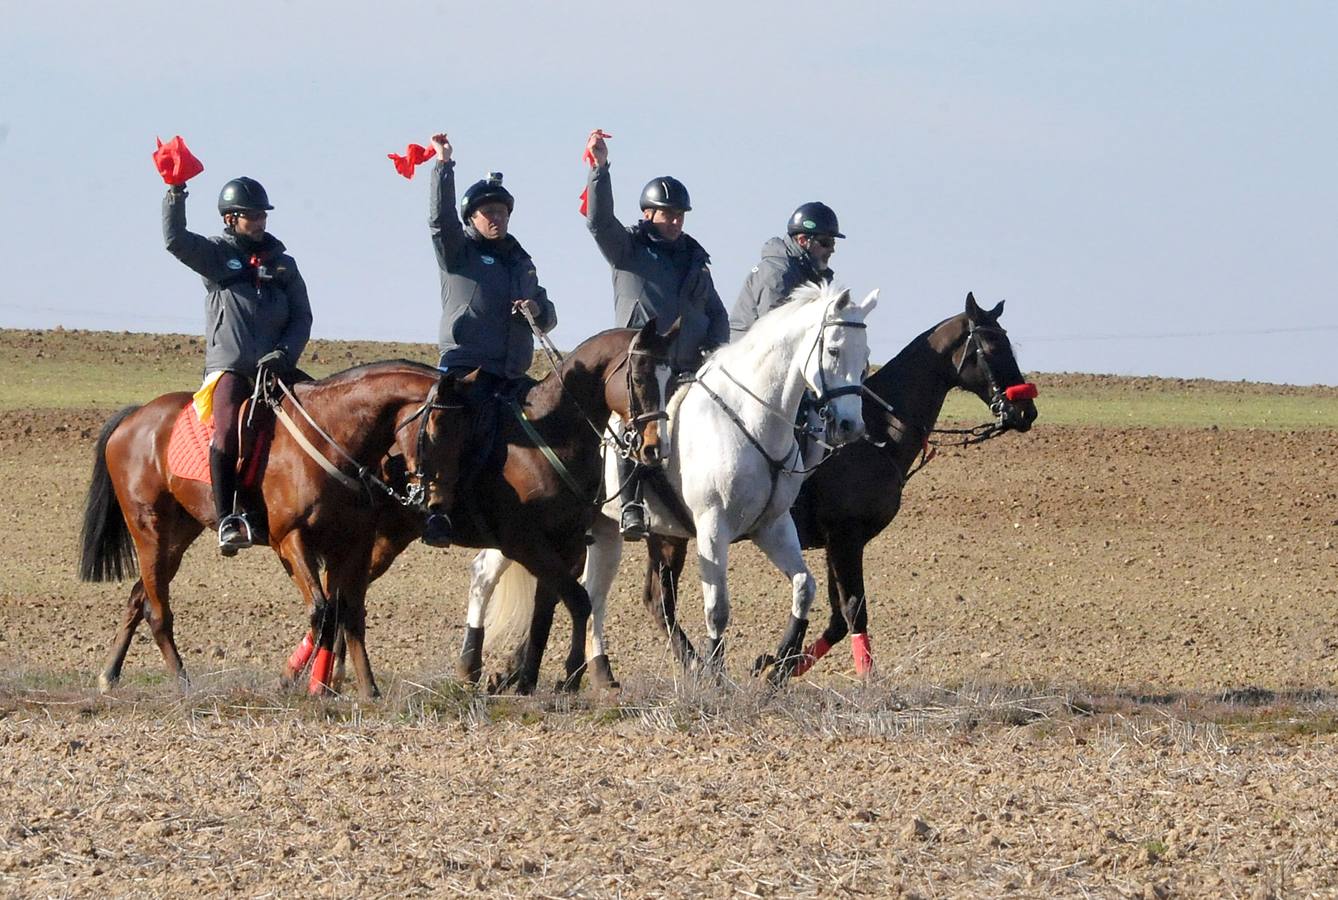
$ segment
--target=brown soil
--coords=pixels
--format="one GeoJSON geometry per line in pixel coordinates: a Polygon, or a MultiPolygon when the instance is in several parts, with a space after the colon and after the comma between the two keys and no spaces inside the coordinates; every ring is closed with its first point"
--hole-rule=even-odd
{"type": "MultiPolygon", "coordinates": [[[[200,540],[175,580],[176,633],[197,690],[182,700],[163,682],[161,656],[143,631],[132,648],[123,689],[103,700],[91,688],[130,585],[81,585],[73,574],[90,447],[105,412],[0,413],[3,536],[0,730],[0,890],[16,894],[486,894],[611,896],[900,894],[926,896],[1338,896],[1338,703],[1338,469],[1335,432],[1175,431],[1046,427],[970,449],[947,450],[910,483],[902,516],[871,546],[867,566],[877,678],[856,685],[846,644],[778,696],[750,682],[747,662],[773,647],[788,616],[788,587],[751,546],[734,548],[729,666],[736,685],[720,689],[676,680],[662,640],[639,603],[639,553],[629,547],[607,628],[623,695],[490,699],[459,690],[446,677],[461,639],[468,551],[412,548],[371,592],[368,645],[388,696],[375,704],[306,701],[276,691],[273,677],[304,626],[299,600],[270,553],[256,549],[228,562],[200,540]]],[[[559,619],[543,683],[552,684],[564,647],[559,619]]],[[[700,635],[699,591],[684,598],[683,620],[700,635]]]]}

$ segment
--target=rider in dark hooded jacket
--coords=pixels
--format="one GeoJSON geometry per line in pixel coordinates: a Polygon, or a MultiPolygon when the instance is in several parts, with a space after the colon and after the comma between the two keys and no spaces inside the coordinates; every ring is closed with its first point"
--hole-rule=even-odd
{"type": "Polygon", "coordinates": [[[829,283],[834,275],[828,263],[835,250],[835,240],[843,237],[835,213],[823,203],[811,202],[800,205],[791,215],[785,237],[772,237],[763,246],[760,261],[747,277],[730,315],[731,336],[736,337],[749,329],[756,320],[767,312],[786,303],[794,289],[805,282],[818,284],[829,283]]]}

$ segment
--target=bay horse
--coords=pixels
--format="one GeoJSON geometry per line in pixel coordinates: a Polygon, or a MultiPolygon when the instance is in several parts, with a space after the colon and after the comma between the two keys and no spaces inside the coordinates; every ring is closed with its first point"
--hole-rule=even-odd
{"type": "MultiPolygon", "coordinates": [[[[668,426],[670,450],[660,471],[664,477],[647,479],[646,499],[651,533],[685,540],[695,534],[702,580],[708,646],[707,663],[717,675],[723,672],[723,638],[730,612],[727,580],[728,548],[732,542],[747,536],[792,582],[791,617],[777,655],[798,659],[816,587],[803,558],[793,519],[787,514],[803,481],[823,451],[815,445],[804,451],[796,437],[796,416],[807,392],[817,397],[828,444],[837,445],[859,439],[864,433],[860,387],[869,354],[864,320],[877,303],[877,290],[855,303],[847,290],[826,286],[805,285],[795,291],[790,302],[764,317],[743,338],[716,351],[671,403],[668,426]]],[[[622,554],[615,459],[605,462],[609,500],[594,521],[583,577],[592,605],[592,672],[596,686],[616,686],[606,653],[603,628],[607,596],[622,554]]],[[[476,590],[486,597],[509,562],[502,554],[488,553],[475,560],[476,590]]]]}
{"type": "MultiPolygon", "coordinates": [[[[1027,432],[1037,416],[1035,387],[1024,380],[1005,330],[998,324],[1004,302],[985,312],[968,293],[964,312],[945,320],[917,336],[901,352],[866,380],[863,413],[868,430],[866,440],[841,447],[804,483],[792,513],[804,549],[825,548],[830,620],[822,635],[794,662],[792,674],[802,675],[848,633],[852,635],[852,651],[857,675],[868,676],[873,664],[868,638],[868,613],[863,571],[864,548],[897,516],[906,480],[914,473],[917,456],[926,453],[947,393],[955,387],[977,395],[989,408],[995,420],[963,440],[972,443],[1009,431],[1027,432]]],[[[676,624],[676,588],[686,546],[682,540],[663,538],[650,542],[643,597],[649,612],[672,637],[678,658],[686,663],[694,651],[676,624]]],[[[755,674],[777,664],[776,656],[761,656],[754,665],[755,674]]]]}
{"type": "MultiPolygon", "coordinates": [[[[427,509],[452,507],[467,413],[463,397],[475,375],[458,379],[416,362],[392,361],[356,367],[320,380],[295,384],[277,408],[304,434],[309,450],[287,429],[275,428],[255,493],[260,496],[270,544],[309,605],[323,670],[312,689],[323,689],[336,629],[342,626],[364,696],[377,693],[364,645],[365,615],[364,598],[377,521],[383,507],[391,506],[421,520],[427,509]],[[392,448],[398,448],[411,472],[412,493],[388,500],[394,491],[373,475],[392,448]]],[[[87,581],[113,581],[140,571],[98,681],[103,693],[117,685],[133,633],[146,618],[170,676],[184,689],[190,685],[175,640],[169,588],[186,550],[205,528],[218,527],[209,483],[179,477],[168,468],[168,447],[176,418],[192,400],[191,393],[175,392],[118,412],[105,425],[97,441],[81,536],[80,578],[87,581]]]]}
{"type": "MultiPolygon", "coordinates": [[[[455,545],[499,549],[537,579],[539,589],[531,618],[522,624],[529,638],[513,657],[513,670],[492,688],[513,687],[524,694],[534,690],[557,602],[561,601],[572,615],[572,642],[560,688],[575,689],[586,667],[586,635],[591,601],[578,579],[586,549],[586,533],[596,512],[602,469],[601,450],[611,416],[620,418],[624,437],[618,449],[653,467],[660,462],[660,426],[669,375],[669,347],[678,332],[677,323],[661,336],[653,320],[640,329],[613,329],[592,336],[569,353],[548,376],[503,406],[494,448],[486,464],[459,493],[452,515],[455,545]]],[[[378,522],[367,580],[375,580],[422,531],[423,519],[386,506],[378,522]]],[[[482,677],[485,630],[483,617],[472,614],[481,574],[476,562],[470,596],[471,613],[456,671],[462,680],[475,684],[482,677]]],[[[302,654],[293,655],[285,674],[294,678],[303,663],[302,654]]]]}

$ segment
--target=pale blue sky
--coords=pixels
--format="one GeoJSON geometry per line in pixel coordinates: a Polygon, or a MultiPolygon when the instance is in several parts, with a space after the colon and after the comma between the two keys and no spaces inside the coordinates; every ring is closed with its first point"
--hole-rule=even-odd
{"type": "Polygon", "coordinates": [[[609,131],[619,217],[632,220],[641,184],[660,173],[685,180],[695,201],[686,228],[712,252],[715,281],[728,308],[766,238],[778,233],[796,203],[819,198],[836,208],[846,234],[832,265],[854,291],[883,290],[869,333],[878,362],[934,322],[959,310],[968,289],[984,304],[1008,298],[1006,319],[1025,369],[1338,384],[1338,310],[1332,297],[1337,254],[1338,3],[981,2],[348,4],[304,2],[4,3],[0,36],[0,326],[200,332],[204,296],[200,281],[161,249],[158,177],[150,161],[155,136],[183,135],[207,168],[191,185],[191,228],[217,233],[217,188],[240,173],[261,179],[277,207],[269,227],[290,246],[312,291],[316,337],[436,340],[439,280],[426,232],[427,179],[400,179],[384,156],[441,128],[452,134],[462,182],[499,168],[518,200],[511,228],[531,252],[560,314],[557,342],[566,347],[613,323],[609,273],[577,212],[585,134],[596,125],[609,131]]]}

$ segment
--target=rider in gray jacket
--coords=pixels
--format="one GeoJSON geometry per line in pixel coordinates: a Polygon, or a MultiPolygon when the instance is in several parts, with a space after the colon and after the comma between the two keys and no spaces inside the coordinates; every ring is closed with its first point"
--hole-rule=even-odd
{"type": "Polygon", "coordinates": [[[235,425],[240,404],[251,392],[251,380],[261,364],[280,376],[292,372],[309,339],[312,317],[306,285],[283,243],[266,231],[268,211],[273,209],[261,184],[244,176],[226,183],[217,202],[225,224],[224,234],[209,239],[186,229],[185,184],[171,185],[162,203],[163,233],[167,251],[202,276],[207,292],[205,334],[206,346],[205,375],[220,373],[214,385],[212,403],[215,427],[209,453],[221,550],[229,556],[253,544],[254,530],[236,495],[236,470],[240,439],[235,425]]]}
{"type": "Polygon", "coordinates": [[[794,289],[805,282],[819,284],[831,282],[834,274],[828,263],[835,250],[835,239],[845,237],[840,231],[835,213],[823,203],[811,202],[800,205],[790,217],[786,236],[770,238],[763,246],[760,261],[747,277],[730,315],[730,329],[734,338],[747,331],[761,315],[786,303],[794,289]]]}
{"type": "MultiPolygon", "coordinates": [[[[432,171],[429,228],[440,271],[442,312],[439,334],[440,368],[460,375],[480,369],[470,400],[477,406],[475,434],[488,441],[496,421],[496,394],[525,375],[532,361],[535,340],[526,313],[545,334],[557,325],[555,309],[539,282],[532,258],[509,232],[509,220],[515,199],[502,184],[502,174],[494,173],[468,187],[456,212],[453,150],[446,133],[431,137],[439,159],[432,171]]],[[[434,546],[447,546],[450,540],[450,523],[444,512],[430,513],[422,540],[434,546]]]]}
{"type": "MultiPolygon", "coordinates": [[[[686,187],[676,179],[666,176],[650,180],[641,193],[642,220],[626,228],[615,217],[607,148],[602,131],[591,133],[586,150],[593,163],[588,180],[588,226],[600,250],[612,268],[615,299],[615,324],[620,327],[639,327],[654,317],[661,334],[680,321],[680,331],[670,351],[673,367],[681,372],[696,372],[704,355],[729,340],[728,316],[714,286],[709,269],[709,256],[699,243],[683,232],[684,217],[692,207],[686,187]]],[[[621,529],[625,538],[637,539],[646,535],[645,510],[640,498],[640,478],[636,469],[626,473],[621,529]]]]}

